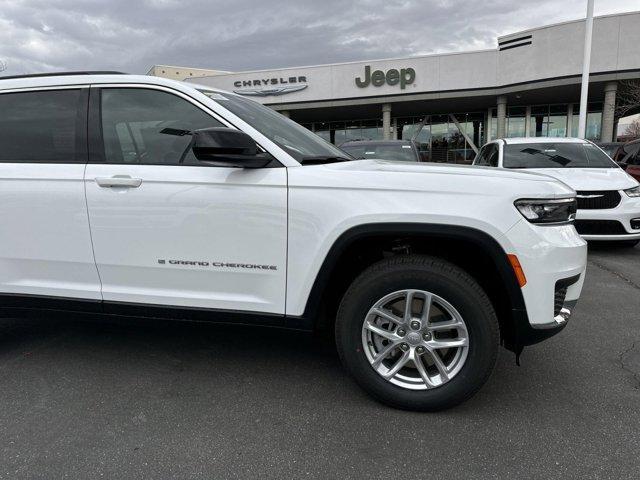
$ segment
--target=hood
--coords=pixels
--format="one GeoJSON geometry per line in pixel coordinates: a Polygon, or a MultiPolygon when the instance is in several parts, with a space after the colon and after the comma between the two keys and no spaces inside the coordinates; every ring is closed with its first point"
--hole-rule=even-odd
{"type": "Polygon", "coordinates": [[[478,196],[491,197],[501,204],[507,197],[509,202],[519,198],[565,198],[575,195],[575,191],[564,183],[544,174],[486,167],[463,165],[388,161],[367,159],[353,161],[304,166],[289,169],[289,185],[294,188],[311,186],[337,189],[391,191],[421,194],[426,191],[436,195],[474,198],[478,196]]]}
{"type": "Polygon", "coordinates": [[[639,183],[620,168],[546,168],[544,169],[527,169],[530,171],[550,176],[559,180],[568,185],[577,191],[586,191],[623,190],[637,186],[639,183]]]}
{"type": "MultiPolygon", "coordinates": [[[[289,168],[287,174],[291,205],[295,206],[300,202],[316,205],[318,214],[334,218],[340,212],[355,210],[359,211],[359,223],[397,222],[410,218],[414,221],[433,223],[454,223],[493,232],[497,236],[501,235],[518,222],[526,221],[513,205],[516,200],[537,198],[546,199],[575,197],[575,192],[569,186],[551,177],[541,174],[502,169],[427,163],[363,160],[289,168]]],[[[319,229],[306,210],[304,216],[309,216],[309,229],[319,229]]],[[[356,221],[350,217],[344,224],[356,221]]]]}
{"type": "Polygon", "coordinates": [[[547,175],[529,170],[525,171],[519,170],[500,169],[491,167],[484,167],[469,165],[461,165],[420,162],[405,162],[370,159],[336,163],[324,165],[328,168],[352,171],[424,174],[439,175],[461,175],[479,177],[502,178],[520,180],[528,180],[546,182],[550,180],[547,175]]]}

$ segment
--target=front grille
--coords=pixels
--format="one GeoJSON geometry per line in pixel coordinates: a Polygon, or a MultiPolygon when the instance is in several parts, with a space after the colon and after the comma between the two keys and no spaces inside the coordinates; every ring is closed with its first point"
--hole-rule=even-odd
{"type": "Polygon", "coordinates": [[[577,191],[577,209],[609,209],[617,207],[621,200],[621,194],[617,191],[577,191]]]}
{"type": "Polygon", "coordinates": [[[620,222],[611,220],[575,220],[575,227],[579,234],[584,235],[623,235],[627,234],[623,226],[620,222]]]}

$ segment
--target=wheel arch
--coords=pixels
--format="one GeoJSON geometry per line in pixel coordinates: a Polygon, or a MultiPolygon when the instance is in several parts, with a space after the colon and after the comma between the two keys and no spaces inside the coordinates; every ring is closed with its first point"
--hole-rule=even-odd
{"type": "Polygon", "coordinates": [[[529,326],[523,295],[505,251],[495,238],[486,232],[471,227],[440,224],[395,223],[372,223],[355,226],[342,233],[331,246],[317,274],[307,299],[303,318],[317,329],[322,327],[323,323],[332,321],[332,302],[338,302],[346,289],[344,283],[350,283],[357,274],[375,261],[375,252],[382,255],[403,254],[403,249],[410,248],[417,250],[411,253],[423,253],[443,257],[466,270],[481,284],[491,299],[500,322],[502,344],[510,350],[518,352],[526,342],[518,339],[520,330],[529,326]],[[355,262],[354,258],[359,249],[366,251],[362,263],[355,262]]]}

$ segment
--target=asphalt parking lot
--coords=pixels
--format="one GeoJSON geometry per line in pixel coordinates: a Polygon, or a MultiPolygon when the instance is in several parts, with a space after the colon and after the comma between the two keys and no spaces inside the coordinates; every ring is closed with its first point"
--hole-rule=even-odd
{"type": "Polygon", "coordinates": [[[589,275],[576,314],[563,334],[524,351],[521,368],[515,365],[513,355],[503,350],[493,377],[474,399],[453,410],[432,415],[391,410],[370,400],[346,377],[332,348],[303,334],[248,328],[192,325],[130,326],[42,320],[0,322],[0,478],[159,478],[164,479],[283,478],[638,478],[640,458],[640,248],[630,249],[590,249],[589,275]]]}

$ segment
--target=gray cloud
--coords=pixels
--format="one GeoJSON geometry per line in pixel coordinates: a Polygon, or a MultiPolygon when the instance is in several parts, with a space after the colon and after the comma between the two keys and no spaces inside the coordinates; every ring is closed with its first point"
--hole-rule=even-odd
{"type": "MultiPolygon", "coordinates": [[[[153,63],[230,70],[243,70],[316,64],[474,49],[495,48],[496,36],[528,28],[584,16],[587,0],[493,0],[481,1],[465,0],[238,0],[232,1],[206,0],[3,0],[0,12],[0,59],[8,64],[7,74],[60,70],[107,69],[144,73],[153,63]]],[[[640,9],[640,0],[596,0],[596,15],[640,9]]]]}

